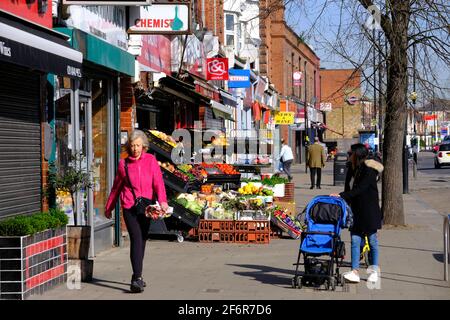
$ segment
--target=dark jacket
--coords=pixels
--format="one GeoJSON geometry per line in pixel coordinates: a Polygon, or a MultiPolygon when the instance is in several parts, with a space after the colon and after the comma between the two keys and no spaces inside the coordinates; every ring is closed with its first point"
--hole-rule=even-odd
{"type": "Polygon", "coordinates": [[[366,160],[360,167],[355,170],[353,186],[350,191],[344,191],[339,195],[350,204],[354,215],[354,223],[351,229],[352,233],[372,233],[381,228],[381,225],[383,217],[379,204],[379,198],[377,184],[377,176],[382,172],[384,168],[382,164],[375,160],[366,160]]]}

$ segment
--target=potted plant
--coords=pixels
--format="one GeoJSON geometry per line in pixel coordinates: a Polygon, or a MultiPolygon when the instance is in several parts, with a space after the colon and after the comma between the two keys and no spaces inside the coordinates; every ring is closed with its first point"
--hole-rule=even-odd
{"type": "MultiPolygon", "coordinates": [[[[67,225],[69,259],[84,260],[88,259],[90,243],[91,230],[91,226],[87,225],[79,225],[79,219],[80,209],[75,201],[77,193],[88,190],[92,185],[90,174],[90,170],[83,168],[84,157],[79,154],[72,156],[70,165],[66,168],[56,168],[54,164],[50,165],[48,184],[46,192],[47,196],[58,194],[66,194],[70,195],[70,201],[73,212],[73,225],[67,225]]],[[[83,221],[87,220],[85,216],[83,221]]]]}
{"type": "Polygon", "coordinates": [[[31,295],[43,292],[65,282],[67,278],[67,248],[66,225],[69,219],[64,212],[51,208],[49,212],[43,212],[30,215],[20,215],[0,221],[0,299],[8,299],[23,300],[31,295]]]}

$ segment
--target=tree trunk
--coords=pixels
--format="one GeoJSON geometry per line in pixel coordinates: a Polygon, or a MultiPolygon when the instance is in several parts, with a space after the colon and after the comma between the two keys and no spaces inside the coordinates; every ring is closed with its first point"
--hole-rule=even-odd
{"type": "Polygon", "coordinates": [[[389,59],[387,63],[388,73],[387,90],[386,94],[387,98],[383,155],[384,166],[382,195],[383,203],[382,208],[384,215],[384,223],[396,225],[405,225],[403,201],[402,157],[403,151],[403,144],[407,117],[408,61],[407,57],[408,35],[408,28],[410,13],[410,1],[393,1],[391,6],[393,31],[390,35],[390,50],[389,59]]]}

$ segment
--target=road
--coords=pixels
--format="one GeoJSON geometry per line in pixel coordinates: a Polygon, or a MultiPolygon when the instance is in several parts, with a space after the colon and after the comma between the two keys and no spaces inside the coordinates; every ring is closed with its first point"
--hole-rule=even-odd
{"type": "Polygon", "coordinates": [[[448,197],[450,194],[450,167],[443,167],[440,169],[434,169],[434,153],[428,152],[420,152],[418,159],[417,179],[414,179],[410,174],[410,188],[411,194],[416,195],[429,206],[443,215],[450,214],[450,201],[448,197]]]}

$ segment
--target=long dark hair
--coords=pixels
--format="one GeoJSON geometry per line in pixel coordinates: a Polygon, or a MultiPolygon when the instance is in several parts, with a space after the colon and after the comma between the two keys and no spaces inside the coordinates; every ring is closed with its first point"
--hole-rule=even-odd
{"type": "Polygon", "coordinates": [[[353,155],[354,153],[355,159],[354,157],[355,161],[352,164],[354,170],[360,167],[363,162],[367,159],[369,153],[365,145],[360,143],[356,143],[358,144],[353,144],[351,147],[351,151],[353,155]]]}

